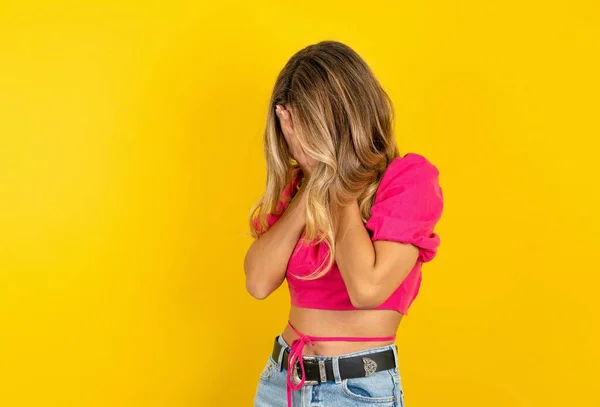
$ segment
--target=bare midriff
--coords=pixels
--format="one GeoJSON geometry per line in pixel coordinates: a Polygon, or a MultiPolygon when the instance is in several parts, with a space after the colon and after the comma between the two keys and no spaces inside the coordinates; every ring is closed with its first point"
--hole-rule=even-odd
{"type": "MultiPolygon", "coordinates": [[[[320,337],[391,337],[395,335],[403,315],[395,310],[362,310],[338,311],[301,308],[292,306],[289,315],[289,322],[299,331],[308,335],[320,337]]],[[[392,344],[395,340],[384,340],[382,341],[346,341],[316,342],[312,345],[304,346],[304,356],[335,356],[381,346],[392,344]]],[[[282,335],[284,340],[289,344],[299,337],[291,326],[287,325],[282,335]]]]}

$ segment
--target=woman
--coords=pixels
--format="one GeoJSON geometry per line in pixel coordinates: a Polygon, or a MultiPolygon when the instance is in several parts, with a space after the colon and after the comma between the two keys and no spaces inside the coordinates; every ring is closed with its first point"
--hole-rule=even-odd
{"type": "Polygon", "coordinates": [[[440,240],[434,229],[441,215],[443,203],[437,168],[418,154],[399,155],[393,132],[393,108],[390,100],[362,58],[348,46],[335,41],[325,41],[303,48],[289,60],[278,77],[272,95],[265,134],[265,150],[268,173],[265,194],[251,211],[251,233],[255,239],[248,251],[244,262],[247,289],[254,298],[265,299],[287,279],[291,298],[289,323],[275,341],[273,351],[260,377],[255,399],[255,407],[295,406],[321,405],[326,406],[403,406],[403,394],[394,339],[400,322],[417,294],[421,280],[421,266],[434,258],[440,240]]]}

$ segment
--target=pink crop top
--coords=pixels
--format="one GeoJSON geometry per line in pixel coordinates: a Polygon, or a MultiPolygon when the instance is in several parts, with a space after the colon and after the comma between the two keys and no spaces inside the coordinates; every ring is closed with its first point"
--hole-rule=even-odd
{"type": "MultiPolygon", "coordinates": [[[[390,309],[405,314],[417,295],[421,282],[421,272],[422,264],[430,261],[435,257],[440,241],[439,236],[434,232],[434,228],[441,216],[443,207],[443,195],[438,180],[439,171],[425,157],[410,152],[403,157],[396,157],[388,166],[379,185],[371,212],[371,216],[365,225],[372,241],[385,240],[414,244],[419,250],[418,260],[412,270],[387,300],[375,309],[390,309]]],[[[325,244],[305,244],[300,238],[289,260],[286,274],[292,305],[299,307],[332,310],[354,310],[340,272],[335,262],[330,270],[323,276],[315,280],[301,280],[294,276],[305,276],[313,272],[327,258],[329,250],[325,244]]],[[[296,177],[285,188],[276,209],[276,214],[268,214],[267,221],[269,227],[274,224],[285,210],[300,179],[296,177]]]]}

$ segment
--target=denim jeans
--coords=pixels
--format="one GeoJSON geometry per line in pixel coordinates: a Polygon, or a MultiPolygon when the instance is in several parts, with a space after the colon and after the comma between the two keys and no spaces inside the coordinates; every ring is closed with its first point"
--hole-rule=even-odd
{"type": "MultiPolygon", "coordinates": [[[[373,348],[334,357],[317,357],[317,360],[332,360],[335,381],[326,382],[315,385],[306,385],[292,393],[293,407],[362,407],[366,406],[393,407],[404,407],[403,392],[398,368],[377,372],[367,377],[340,379],[338,360],[345,357],[360,356],[392,348],[398,367],[397,350],[394,344],[381,347],[373,348]]],[[[277,361],[270,356],[261,374],[254,401],[254,407],[287,407],[286,370],[281,368],[283,352],[289,346],[280,335],[277,340],[283,346],[277,361]]]]}

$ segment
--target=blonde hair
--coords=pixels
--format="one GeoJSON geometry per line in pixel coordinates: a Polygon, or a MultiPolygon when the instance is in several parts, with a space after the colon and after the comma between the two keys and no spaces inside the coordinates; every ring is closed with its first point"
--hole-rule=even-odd
{"type": "Polygon", "coordinates": [[[264,150],[266,159],[267,179],[265,191],[262,197],[253,207],[250,214],[251,235],[256,238],[267,229],[267,215],[275,211],[284,188],[301,171],[291,155],[275,114],[275,106],[281,104],[291,107],[295,131],[302,149],[318,163],[310,178],[302,187],[305,191],[307,200],[304,241],[314,244],[325,243],[329,248],[329,256],[319,268],[303,279],[316,279],[328,272],[335,261],[335,234],[339,217],[336,208],[350,203],[359,193],[358,201],[363,222],[368,220],[375,193],[385,169],[399,153],[393,132],[394,112],[392,102],[364,60],[347,45],[334,41],[323,41],[304,48],[291,57],[278,76],[271,97],[264,136],[264,150]]]}

